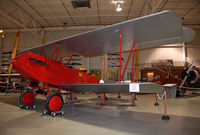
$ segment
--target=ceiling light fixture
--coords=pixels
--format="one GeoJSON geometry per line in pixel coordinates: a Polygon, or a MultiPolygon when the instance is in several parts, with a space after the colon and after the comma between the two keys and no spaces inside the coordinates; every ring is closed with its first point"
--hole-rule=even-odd
{"type": "Polygon", "coordinates": [[[0,29],[0,34],[3,39],[5,37],[5,33],[4,30],[0,29]]]}
{"type": "Polygon", "coordinates": [[[116,11],[120,12],[121,10],[122,12],[122,6],[123,0],[113,0],[112,3],[114,3],[116,6],[116,11]]]}
{"type": "Polygon", "coordinates": [[[120,12],[121,11],[122,11],[121,3],[117,3],[116,6],[117,6],[116,11],[120,12]]]}

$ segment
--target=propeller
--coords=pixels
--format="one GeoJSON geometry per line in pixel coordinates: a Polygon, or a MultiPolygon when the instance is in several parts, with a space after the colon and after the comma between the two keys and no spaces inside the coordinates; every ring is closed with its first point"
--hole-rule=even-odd
{"type": "MultiPolygon", "coordinates": [[[[11,60],[14,60],[15,59],[17,50],[19,38],[19,33],[20,33],[18,30],[14,44],[14,47],[12,51],[11,60]]],[[[12,70],[13,65],[11,64],[10,63],[8,74],[7,87],[9,84],[9,82],[12,70]]]]}
{"type": "Polygon", "coordinates": [[[197,59],[196,57],[195,61],[194,59],[191,65],[187,71],[186,70],[186,74],[179,88],[180,90],[182,88],[188,77],[188,76],[192,69],[197,59]]]}

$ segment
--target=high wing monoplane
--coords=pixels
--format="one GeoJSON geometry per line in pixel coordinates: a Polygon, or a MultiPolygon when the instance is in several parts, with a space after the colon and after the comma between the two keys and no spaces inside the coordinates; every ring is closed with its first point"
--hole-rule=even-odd
{"type": "Polygon", "coordinates": [[[21,104],[26,108],[31,107],[34,103],[35,96],[42,93],[46,98],[46,111],[49,113],[53,113],[62,109],[63,103],[63,99],[60,94],[60,90],[84,92],[85,91],[104,93],[110,92],[111,93],[130,93],[160,93],[163,91],[163,87],[159,84],[147,83],[99,83],[100,80],[86,73],[73,68],[67,67],[74,53],[89,57],[111,53],[124,51],[131,50],[134,48],[146,48],[175,43],[189,42],[195,37],[195,33],[191,28],[182,27],[181,20],[175,12],[167,11],[154,14],[131,20],[112,25],[62,39],[23,51],[19,52],[17,57],[12,60],[13,67],[23,76],[36,82],[44,82],[44,86],[36,91],[34,89],[24,92],[20,97],[21,104]],[[70,56],[70,58],[66,64],[62,64],[62,59],[60,58],[66,56],[70,56]],[[49,86],[52,86],[58,89],[56,94],[54,94],[49,90],[49,86]],[[122,32],[123,34],[123,41],[122,38],[122,32]]]}

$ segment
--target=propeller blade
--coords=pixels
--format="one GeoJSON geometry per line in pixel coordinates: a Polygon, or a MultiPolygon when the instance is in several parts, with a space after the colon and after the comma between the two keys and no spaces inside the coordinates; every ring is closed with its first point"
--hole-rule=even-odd
{"type": "MultiPolygon", "coordinates": [[[[18,46],[19,36],[19,32],[18,30],[14,44],[14,47],[12,52],[11,59],[12,61],[16,56],[16,54],[18,46]]],[[[9,83],[10,77],[12,70],[12,66],[13,68],[12,64],[10,64],[9,69],[8,75],[7,86],[9,83]]]]}

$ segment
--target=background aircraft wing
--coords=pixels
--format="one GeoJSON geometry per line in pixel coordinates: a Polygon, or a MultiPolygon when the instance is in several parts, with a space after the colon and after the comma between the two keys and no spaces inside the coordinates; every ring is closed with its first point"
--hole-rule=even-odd
{"type": "Polygon", "coordinates": [[[39,54],[42,48],[45,53],[48,57],[53,51],[57,44],[61,51],[62,58],[63,57],[68,55],[72,52],[80,54],[84,56],[95,56],[113,52],[119,52],[120,44],[120,28],[122,31],[122,50],[125,51],[130,50],[134,41],[135,41],[137,49],[140,45],[140,48],[148,48],[157,46],[162,45],[187,42],[191,41],[195,37],[195,32],[191,29],[182,27],[181,20],[177,14],[171,11],[162,11],[164,12],[157,13],[127,21],[105,27],[94,30],[66,38],[40,46],[23,51],[19,52],[19,54],[26,52],[33,52],[39,54]]]}
{"type": "Polygon", "coordinates": [[[110,93],[117,92],[122,93],[126,93],[131,92],[130,89],[130,84],[133,84],[135,87],[137,84],[138,88],[138,90],[136,87],[135,91],[131,91],[133,92],[140,93],[162,93],[164,89],[165,88],[161,85],[154,83],[145,82],[141,82],[139,83],[120,83],[108,83],[90,84],[61,84],[57,85],[60,86],[68,88],[78,92],[97,92],[101,93],[103,92],[110,93]]]}

